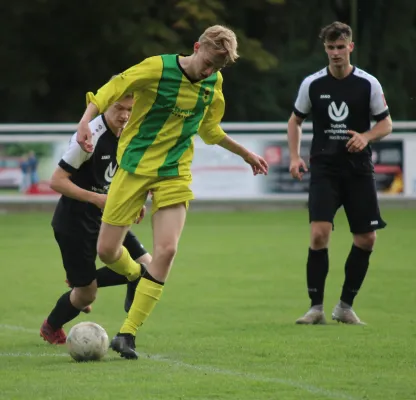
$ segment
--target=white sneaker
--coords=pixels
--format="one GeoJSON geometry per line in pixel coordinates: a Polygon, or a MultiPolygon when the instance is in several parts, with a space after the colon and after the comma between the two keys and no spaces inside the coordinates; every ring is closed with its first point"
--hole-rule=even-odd
{"type": "Polygon", "coordinates": [[[326,321],[324,312],[313,308],[310,308],[305,314],[305,315],[296,320],[296,324],[313,324],[311,325],[318,324],[326,324],[326,321]]]}
{"type": "Polygon", "coordinates": [[[361,325],[366,325],[365,323],[361,321],[352,308],[342,308],[338,303],[333,310],[332,315],[332,319],[346,324],[361,325]]]}

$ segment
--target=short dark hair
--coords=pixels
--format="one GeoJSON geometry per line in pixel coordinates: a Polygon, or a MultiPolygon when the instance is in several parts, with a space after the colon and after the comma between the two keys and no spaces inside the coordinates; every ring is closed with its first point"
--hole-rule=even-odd
{"type": "Polygon", "coordinates": [[[352,30],[350,26],[344,23],[336,21],[328,25],[321,29],[319,37],[323,42],[333,42],[339,39],[347,39],[352,40],[352,30]]]}

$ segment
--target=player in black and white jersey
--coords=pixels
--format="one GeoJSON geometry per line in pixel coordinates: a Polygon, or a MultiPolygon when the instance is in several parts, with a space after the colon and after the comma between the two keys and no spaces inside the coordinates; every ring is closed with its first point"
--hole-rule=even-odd
{"type": "Polygon", "coordinates": [[[329,60],[329,66],[306,78],[302,83],[288,125],[288,138],[291,158],[290,171],[294,178],[301,179],[307,168],[305,161],[301,159],[299,152],[301,136],[301,125],[305,118],[311,114],[313,129],[313,137],[310,155],[310,188],[309,193],[310,245],[307,263],[307,284],[311,307],[307,313],[295,322],[302,324],[312,324],[325,323],[323,304],[325,282],[329,267],[328,254],[328,244],[333,225],[333,220],[338,208],[343,205],[353,237],[353,243],[345,265],[345,278],[339,303],[333,308],[332,319],[342,322],[353,324],[363,324],[352,309],[354,299],[363,282],[369,265],[369,261],[376,238],[376,230],[386,226],[379,211],[370,144],[392,132],[392,123],[380,83],[375,77],[350,64],[350,55],[354,48],[351,27],[337,21],[322,29],[320,36],[329,60]],[[377,122],[371,128],[371,117],[377,122]]]}
{"type": "MultiPolygon", "coordinates": [[[[41,326],[40,333],[45,340],[53,344],[65,344],[66,336],[62,328],[64,324],[78,316],[81,310],[89,310],[91,303],[95,300],[97,287],[112,286],[128,283],[125,309],[127,313],[133,300],[135,289],[140,278],[139,274],[132,273],[128,278],[118,274],[107,267],[96,270],[95,264],[97,253],[96,248],[101,221],[102,212],[104,208],[110,183],[117,169],[116,153],[119,135],[130,117],[134,99],[132,95],[127,95],[108,108],[106,112],[92,120],[89,125],[92,135],[94,150],[91,154],[83,151],[76,141],[76,133],[72,138],[69,145],[51,179],[51,187],[62,195],[57,205],[52,222],[55,238],[60,248],[67,279],[72,289],[60,297],[51,313],[41,326]]],[[[136,263],[150,264],[151,257],[133,234],[129,231],[123,244],[136,263]]],[[[138,222],[144,215],[144,209],[138,217],[138,222]]],[[[141,270],[137,265],[137,271],[141,270]]]]}

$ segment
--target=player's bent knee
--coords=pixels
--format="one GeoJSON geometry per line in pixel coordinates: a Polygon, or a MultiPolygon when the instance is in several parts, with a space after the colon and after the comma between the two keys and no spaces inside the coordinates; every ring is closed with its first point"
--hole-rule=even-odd
{"type": "Polygon", "coordinates": [[[167,265],[169,265],[172,263],[177,251],[177,246],[176,246],[172,244],[167,244],[165,245],[159,245],[155,246],[154,251],[154,258],[157,258],[156,257],[162,262],[167,265]]]}
{"type": "Polygon", "coordinates": [[[370,251],[372,250],[375,244],[377,236],[376,232],[374,231],[375,232],[370,232],[362,234],[354,234],[354,245],[362,249],[370,251]]]}
{"type": "Polygon", "coordinates": [[[328,246],[330,235],[332,227],[332,224],[328,222],[312,222],[311,227],[311,248],[315,250],[325,248],[328,246]]]}
{"type": "Polygon", "coordinates": [[[94,302],[96,298],[97,292],[97,286],[95,280],[93,283],[87,286],[83,287],[75,287],[71,294],[71,301],[75,307],[80,308],[86,307],[94,302]]]}
{"type": "Polygon", "coordinates": [[[117,254],[119,249],[111,243],[103,241],[101,241],[97,243],[97,253],[101,261],[107,264],[110,264],[117,260],[117,254]]]}
{"type": "Polygon", "coordinates": [[[127,232],[129,228],[128,226],[114,226],[104,223],[102,223],[98,240],[97,245],[97,253],[101,261],[107,264],[111,264],[118,260],[121,254],[121,247],[127,232]]]}

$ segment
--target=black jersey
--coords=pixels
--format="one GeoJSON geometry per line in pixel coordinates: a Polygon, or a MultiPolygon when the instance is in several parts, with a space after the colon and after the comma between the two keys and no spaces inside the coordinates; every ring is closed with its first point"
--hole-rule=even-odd
{"type": "MultiPolygon", "coordinates": [[[[118,139],[108,126],[103,115],[100,115],[88,124],[92,134],[92,139],[94,148],[92,153],[88,153],[82,150],[76,140],[76,134],[73,135],[70,141],[69,146],[59,163],[60,167],[71,174],[70,180],[76,185],[86,190],[104,194],[108,192],[109,186],[118,167],[116,159],[116,155],[118,139]]],[[[70,198],[62,195],[58,203],[52,221],[52,225],[55,231],[79,235],[85,235],[92,238],[97,236],[101,224],[102,210],[98,209],[95,205],[70,198]]]]}
{"type": "Polygon", "coordinates": [[[361,153],[349,153],[346,148],[346,144],[351,137],[346,130],[351,130],[362,134],[371,128],[371,118],[379,121],[387,117],[389,112],[383,93],[381,85],[375,77],[358,68],[354,67],[351,73],[343,79],[338,79],[332,76],[327,67],[314,74],[305,78],[300,87],[294,107],[294,114],[305,119],[311,112],[313,128],[313,137],[311,149],[311,161],[322,159],[338,162],[346,160],[363,159],[371,160],[371,149],[369,145],[361,153]]]}

